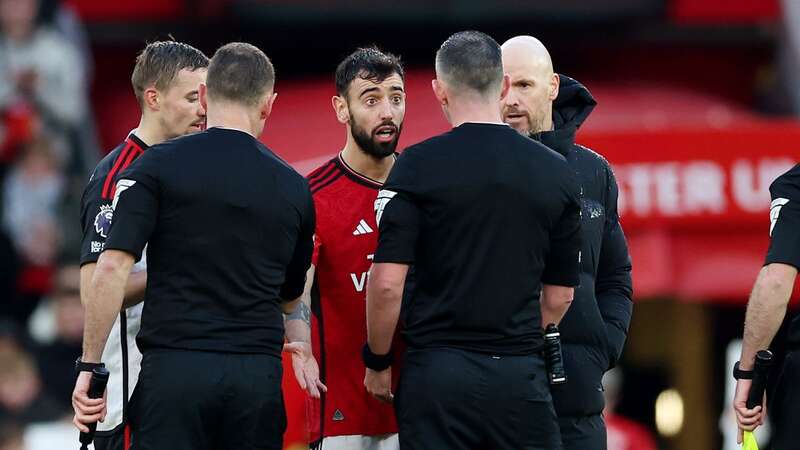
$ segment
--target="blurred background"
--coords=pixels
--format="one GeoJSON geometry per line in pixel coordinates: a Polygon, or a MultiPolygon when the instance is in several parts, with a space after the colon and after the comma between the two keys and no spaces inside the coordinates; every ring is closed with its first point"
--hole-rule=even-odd
{"type": "MultiPolygon", "coordinates": [[[[430,90],[434,52],[449,34],[464,29],[479,29],[501,42],[518,34],[534,34],[550,49],[556,71],[579,79],[600,103],[581,130],[577,141],[604,154],[614,167],[620,187],[620,211],[634,261],[635,312],[627,344],[620,366],[606,379],[610,450],[699,450],[736,448],[733,420],[727,413],[733,383],[729,371],[737,357],[747,297],[768,245],[769,183],[800,159],[800,3],[794,0],[545,0],[522,2],[507,0],[407,0],[400,2],[305,0],[139,0],[131,3],[102,0],[0,0],[0,393],[0,450],[59,450],[72,447],[77,433],[65,419],[71,418],[72,363],[81,351],[82,313],[78,289],[79,197],[93,165],[137,126],[140,113],[129,82],[136,54],[149,41],[172,38],[190,43],[211,56],[219,45],[239,39],[258,45],[272,58],[277,70],[277,103],[262,140],[304,174],[335,154],[345,142],[345,129],[336,122],[330,103],[335,65],[357,46],[375,44],[402,57],[407,66],[407,111],[401,148],[448,129],[430,90]]],[[[304,407],[292,379],[285,383],[290,422],[286,446],[302,442],[304,407]]],[[[763,448],[768,448],[769,429],[758,431],[763,448]]],[[[780,355],[783,336],[779,333],[773,349],[780,355]]]]}

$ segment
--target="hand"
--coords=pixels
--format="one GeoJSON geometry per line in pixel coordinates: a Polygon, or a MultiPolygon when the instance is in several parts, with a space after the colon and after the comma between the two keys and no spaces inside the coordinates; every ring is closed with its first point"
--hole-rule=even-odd
{"type": "Polygon", "coordinates": [[[379,372],[367,368],[364,381],[364,385],[369,393],[377,399],[385,403],[391,404],[393,400],[394,396],[391,390],[391,367],[379,372]]]}
{"type": "Polygon", "coordinates": [[[327,392],[327,387],[319,380],[319,368],[317,362],[313,356],[311,345],[306,342],[285,343],[282,351],[291,353],[292,359],[292,364],[296,380],[301,388],[306,391],[313,398],[320,398],[321,394],[320,391],[327,392]]]}
{"type": "Polygon", "coordinates": [[[733,407],[735,414],[738,428],[737,443],[741,444],[743,440],[743,431],[752,431],[759,426],[763,424],[766,416],[766,392],[762,401],[762,405],[756,407],[752,409],[748,409],[746,403],[753,380],[741,379],[737,381],[736,390],[733,403],[733,407]]]}
{"type": "Polygon", "coordinates": [[[104,421],[106,414],[106,391],[102,398],[94,399],[89,399],[88,394],[92,373],[84,371],[78,375],[72,397],[72,402],[75,413],[73,420],[74,425],[82,432],[89,432],[88,424],[104,421]]]}

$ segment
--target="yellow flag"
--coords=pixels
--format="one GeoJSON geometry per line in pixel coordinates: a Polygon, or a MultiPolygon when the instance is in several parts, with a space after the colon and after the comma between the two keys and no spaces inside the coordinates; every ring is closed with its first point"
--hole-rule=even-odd
{"type": "Polygon", "coordinates": [[[743,434],[743,439],[742,450],[758,450],[758,446],[757,442],[753,433],[746,430],[743,434]]]}

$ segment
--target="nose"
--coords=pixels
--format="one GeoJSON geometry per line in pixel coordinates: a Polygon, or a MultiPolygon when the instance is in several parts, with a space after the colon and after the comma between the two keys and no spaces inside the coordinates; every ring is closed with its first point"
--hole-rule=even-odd
{"type": "Polygon", "coordinates": [[[393,119],[393,113],[392,108],[390,102],[386,101],[387,102],[383,102],[379,112],[381,121],[382,120],[393,119]]]}
{"type": "Polygon", "coordinates": [[[515,106],[515,107],[519,105],[518,99],[513,88],[509,89],[507,94],[503,102],[505,106],[515,106]]]}

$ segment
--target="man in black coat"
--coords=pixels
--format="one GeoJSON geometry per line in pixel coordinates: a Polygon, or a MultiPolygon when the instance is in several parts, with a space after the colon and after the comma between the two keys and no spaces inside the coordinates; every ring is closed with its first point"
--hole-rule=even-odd
{"type": "Polygon", "coordinates": [[[575,133],[597,104],[585,86],[568,77],[554,73],[551,58],[541,41],[529,36],[520,36],[511,39],[502,45],[504,71],[510,76],[511,88],[502,105],[504,121],[521,133],[539,141],[563,155],[577,174],[582,188],[582,229],[583,237],[580,285],[575,291],[574,301],[560,324],[567,383],[551,388],[565,449],[593,450],[606,448],[605,425],[601,414],[604,406],[601,381],[602,375],[616,363],[622,351],[632,315],[632,295],[631,264],[625,237],[618,219],[617,204],[618,190],[614,175],[607,161],[598,153],[575,143],[575,133]]]}

